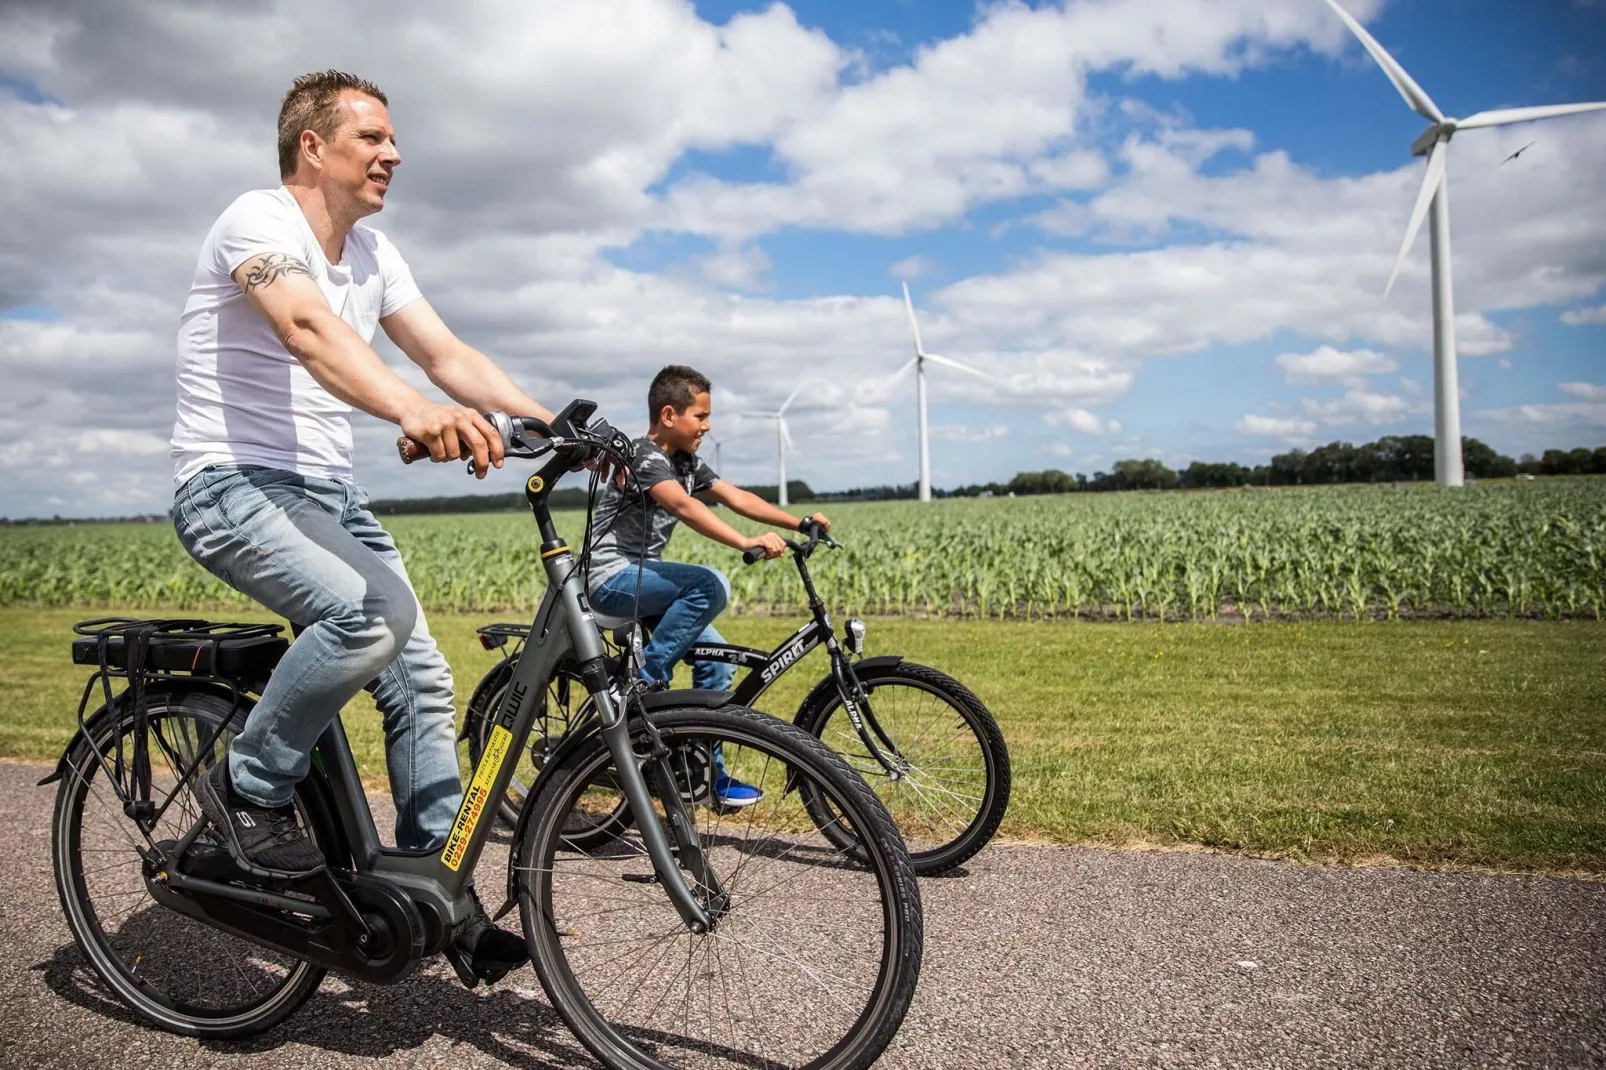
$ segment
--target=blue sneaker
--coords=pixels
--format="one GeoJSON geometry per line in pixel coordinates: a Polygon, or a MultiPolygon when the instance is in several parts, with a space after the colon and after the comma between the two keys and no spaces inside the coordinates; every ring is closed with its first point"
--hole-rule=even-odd
{"type": "Polygon", "coordinates": [[[740,808],[752,805],[762,800],[766,794],[760,789],[723,774],[716,777],[713,787],[713,797],[717,804],[726,808],[740,808]]]}

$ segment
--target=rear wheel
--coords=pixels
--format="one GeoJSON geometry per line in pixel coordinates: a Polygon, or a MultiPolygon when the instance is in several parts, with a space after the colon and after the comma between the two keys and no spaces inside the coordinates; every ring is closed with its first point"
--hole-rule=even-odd
{"type": "MultiPolygon", "coordinates": [[[[834,686],[821,686],[798,716],[798,724],[839,752],[872,787],[896,822],[919,875],[930,875],[951,870],[979,852],[996,832],[1008,807],[1011,783],[1009,753],[995,719],[979,699],[956,679],[926,666],[902,660],[896,664],[866,668],[857,673],[866,693],[868,712],[898,750],[897,770],[891,772],[876,759],[852,723],[834,686]]],[[[805,801],[827,835],[839,834],[834,812],[826,800],[805,793],[805,801]]]]}
{"type": "MultiPolygon", "coordinates": [[[[160,1028],[190,1036],[218,1039],[243,1037],[269,1029],[297,1009],[317,988],[325,971],[320,967],[228,934],[158,904],[146,887],[159,871],[146,857],[154,855],[138,825],[126,815],[108,777],[120,741],[125,761],[131,750],[132,718],[101,718],[95,739],[82,741],[68,755],[68,771],[60,783],[54,812],[52,849],[57,888],[68,927],[92,967],[120,1000],[160,1028]]],[[[148,835],[158,843],[180,839],[201,815],[192,782],[223,757],[246,716],[220,697],[201,691],[152,693],[147,700],[153,802],[167,807],[148,835]]],[[[319,835],[301,787],[296,805],[314,840],[326,849],[332,834],[319,835]]],[[[210,828],[196,843],[199,849],[226,850],[210,828]]]]}
{"type": "MultiPolygon", "coordinates": [[[[504,797],[498,802],[498,818],[513,827],[540,772],[572,727],[592,714],[591,698],[571,661],[559,664],[548,684],[543,705],[537,714],[527,749],[520,757],[504,797]]],[[[582,849],[592,849],[618,836],[630,821],[622,793],[610,777],[599,777],[572,816],[568,833],[582,849]]],[[[467,732],[471,762],[477,766],[517,663],[513,658],[497,664],[482,680],[469,703],[467,732]]]]}
{"type": "MultiPolygon", "coordinates": [[[[606,1066],[617,1068],[801,1066],[853,1070],[871,1065],[895,1035],[913,997],[923,944],[918,885],[899,836],[880,803],[839,757],[797,728],[741,707],[653,711],[682,798],[707,800],[705,769],[713,746],[722,746],[727,769],[765,793],[761,801],[731,813],[700,803],[686,807],[702,852],[724,898],[698,885],[695,893],[715,920],[708,933],[692,934],[672,906],[634,828],[597,851],[578,851],[563,829],[595,778],[612,768],[613,756],[600,736],[565,757],[542,784],[519,854],[519,902],[534,963],[549,999],[573,1031],[606,1066]],[[788,784],[802,784],[837,811],[847,849],[825,837],[788,784]]],[[[651,749],[639,727],[634,742],[638,755],[651,749]]]]}

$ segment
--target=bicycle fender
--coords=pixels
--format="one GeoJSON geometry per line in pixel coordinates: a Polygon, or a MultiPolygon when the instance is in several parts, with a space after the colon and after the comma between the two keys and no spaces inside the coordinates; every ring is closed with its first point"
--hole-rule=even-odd
{"type": "MultiPolygon", "coordinates": [[[[120,708],[125,696],[120,694],[114,697],[112,706],[102,705],[86,718],[84,725],[75,730],[65,747],[52,772],[37,782],[37,787],[57,782],[69,771],[68,758],[82,745],[86,745],[85,728],[98,737],[102,732],[102,726],[117,715],[112,707],[120,708]]],[[[205,692],[230,701],[234,698],[227,687],[204,680],[184,681],[168,679],[148,683],[145,690],[146,702],[158,695],[180,695],[190,692],[205,692]]],[[[241,692],[239,704],[241,711],[248,713],[254,703],[253,699],[241,692]]]]}
{"type": "MultiPolygon", "coordinates": [[[[833,676],[828,674],[815,684],[798,708],[794,716],[794,725],[812,734],[813,719],[825,701],[825,697],[835,693],[835,681],[833,676]]],[[[853,663],[854,674],[861,676],[885,668],[895,667],[906,659],[900,655],[882,655],[880,656],[863,658],[853,663]]]]}

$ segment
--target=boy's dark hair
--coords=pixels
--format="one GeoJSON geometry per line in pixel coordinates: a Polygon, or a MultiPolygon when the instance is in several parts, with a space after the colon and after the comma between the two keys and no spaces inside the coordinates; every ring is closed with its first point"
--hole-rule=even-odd
{"type": "Polygon", "coordinates": [[[682,412],[695,401],[696,395],[711,391],[711,384],[707,377],[690,367],[679,365],[669,365],[660,370],[653,379],[649,389],[648,403],[650,423],[656,423],[664,406],[671,406],[677,414],[682,412]]]}
{"type": "Polygon", "coordinates": [[[341,116],[337,103],[342,91],[353,90],[371,97],[388,106],[385,94],[370,81],[338,70],[326,70],[297,77],[283,100],[278,118],[277,145],[281,178],[286,179],[294,175],[299,155],[301,132],[310,130],[326,141],[331,140],[339,127],[341,116]]]}

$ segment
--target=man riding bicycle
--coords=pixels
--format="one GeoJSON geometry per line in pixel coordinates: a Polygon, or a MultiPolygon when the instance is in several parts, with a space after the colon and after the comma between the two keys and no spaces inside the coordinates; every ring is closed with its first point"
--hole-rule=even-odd
{"type": "MultiPolygon", "coordinates": [[[[316,870],[323,858],[297,822],[291,799],[319,735],[356,693],[370,683],[383,720],[398,847],[424,851],[444,843],[461,800],[450,668],[432,638],[394,542],[367,508],[367,493],[352,480],[352,407],[393,423],[427,447],[436,462],[472,456],[476,476],[502,464],[502,439],[479,413],[497,409],[551,420],[552,413],[517,388],[487,357],[456,338],[422,296],[402,256],[384,235],[357,222],[380,210],[400,159],[384,93],[368,81],[335,70],[296,78],[280,109],[277,140],[281,187],[244,193],[221,214],[203,244],[178,333],[178,414],[172,441],[176,484],[173,518],[181,543],[209,572],[304,629],[281,661],[224,760],[197,784],[198,798],[239,859],[276,873],[316,870]],[[458,405],[434,403],[385,366],[370,344],[377,326],[458,405]]],[[[521,966],[527,957],[523,939],[492,925],[477,900],[453,947],[482,975],[521,966]]]]}

